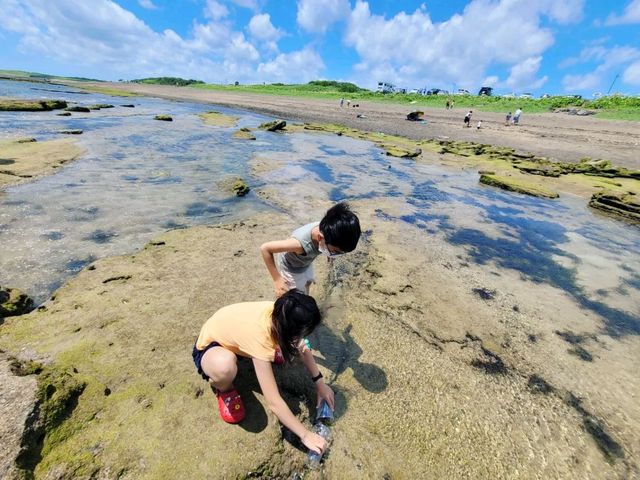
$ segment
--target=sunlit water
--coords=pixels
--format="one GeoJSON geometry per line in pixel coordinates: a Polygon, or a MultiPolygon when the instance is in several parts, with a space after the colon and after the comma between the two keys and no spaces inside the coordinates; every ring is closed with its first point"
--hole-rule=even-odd
{"type": "MultiPolygon", "coordinates": [[[[332,200],[393,197],[405,201],[409,213],[393,220],[418,226],[425,235],[442,235],[447,242],[465,247],[473,261],[519,271],[524,278],[562,288],[584,307],[601,315],[610,335],[640,334],[640,237],[638,228],[594,213],[583,200],[566,195],[557,200],[537,199],[481,186],[476,172],[454,170],[435,165],[421,165],[412,160],[390,159],[370,143],[332,135],[283,135],[258,131],[255,143],[231,139],[234,129],[205,126],[196,114],[211,108],[204,105],[138,97],[117,98],[100,95],[69,93],[70,88],[17,82],[0,82],[0,95],[60,98],[88,105],[93,103],[136,104],[134,110],[121,107],[58,118],[54,112],[32,113],[0,113],[0,137],[33,136],[39,139],[54,138],[60,128],[83,128],[79,141],[87,152],[80,160],[41,180],[7,189],[0,197],[0,284],[21,288],[41,300],[82,267],[97,258],[134,251],[158,233],[171,228],[239,219],[269,208],[253,195],[238,200],[219,188],[218,181],[232,175],[242,176],[255,186],[267,183],[286,196],[315,196],[332,200]],[[253,179],[248,161],[256,155],[283,161],[280,168],[253,179]],[[152,120],[156,113],[172,114],[174,123],[152,120]],[[60,89],[60,94],[32,88],[60,89]]],[[[255,126],[265,119],[257,115],[215,108],[242,117],[238,126],[255,126]]],[[[389,214],[380,209],[379,216],[387,219],[389,214]]]]}

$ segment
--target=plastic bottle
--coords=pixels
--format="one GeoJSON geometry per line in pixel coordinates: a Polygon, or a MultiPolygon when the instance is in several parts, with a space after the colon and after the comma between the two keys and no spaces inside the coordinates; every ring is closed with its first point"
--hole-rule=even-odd
{"type": "MultiPolygon", "coordinates": [[[[326,425],[321,422],[318,422],[313,425],[312,431],[317,434],[324,438],[327,442],[327,449],[332,439],[330,429],[326,425]]],[[[323,456],[323,454],[319,454],[312,450],[309,450],[308,454],[307,463],[310,469],[314,469],[319,468],[320,463],[323,456]]]]}
{"type": "Polygon", "coordinates": [[[316,423],[320,422],[326,425],[332,425],[334,422],[334,415],[333,411],[329,406],[326,400],[322,400],[320,404],[317,409],[316,418],[316,423]]]}

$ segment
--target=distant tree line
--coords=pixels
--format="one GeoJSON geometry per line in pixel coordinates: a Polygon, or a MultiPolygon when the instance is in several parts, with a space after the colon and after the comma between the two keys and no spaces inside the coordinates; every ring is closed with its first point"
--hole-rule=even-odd
{"type": "Polygon", "coordinates": [[[166,85],[181,86],[185,86],[195,84],[204,84],[204,82],[200,80],[190,79],[185,79],[177,77],[153,77],[149,78],[146,78],[131,80],[131,82],[138,83],[153,84],[166,85]]]}
{"type": "Polygon", "coordinates": [[[309,85],[327,88],[331,88],[336,90],[340,92],[350,93],[354,93],[359,92],[365,90],[352,83],[348,82],[344,82],[324,80],[315,80],[308,83],[309,85]]]}

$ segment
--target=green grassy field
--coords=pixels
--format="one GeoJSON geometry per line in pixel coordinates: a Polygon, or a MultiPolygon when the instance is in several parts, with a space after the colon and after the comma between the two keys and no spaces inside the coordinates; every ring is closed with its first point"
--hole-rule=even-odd
{"type": "Polygon", "coordinates": [[[555,97],[543,99],[524,99],[467,95],[445,95],[425,96],[414,94],[380,94],[359,88],[352,84],[345,84],[353,87],[336,87],[334,82],[311,82],[307,84],[299,84],[227,85],[205,84],[192,85],[188,88],[196,88],[223,91],[240,92],[325,99],[334,99],[337,103],[341,97],[353,102],[363,101],[412,105],[412,108],[426,107],[431,108],[444,108],[447,100],[454,100],[455,107],[470,108],[481,111],[502,112],[514,112],[518,107],[529,113],[550,112],[557,108],[581,108],[598,110],[597,117],[601,118],[640,121],[640,97],[607,97],[596,100],[588,100],[569,97],[555,97]]]}
{"type": "Polygon", "coordinates": [[[82,77],[67,77],[44,74],[35,72],[31,72],[15,70],[6,70],[0,69],[0,77],[13,78],[24,80],[31,79],[41,81],[46,79],[65,80],[86,81],[99,82],[102,80],[93,79],[82,77]]]}

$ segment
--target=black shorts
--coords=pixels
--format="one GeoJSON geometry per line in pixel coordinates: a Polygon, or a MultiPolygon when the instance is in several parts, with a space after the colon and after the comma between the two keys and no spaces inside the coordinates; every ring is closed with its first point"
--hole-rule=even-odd
{"type": "Polygon", "coordinates": [[[208,345],[202,350],[197,349],[196,345],[193,346],[192,354],[193,360],[198,372],[202,377],[203,379],[208,381],[209,377],[203,372],[201,365],[202,358],[207,351],[212,348],[217,346],[221,346],[219,343],[215,341],[208,345]]]}

